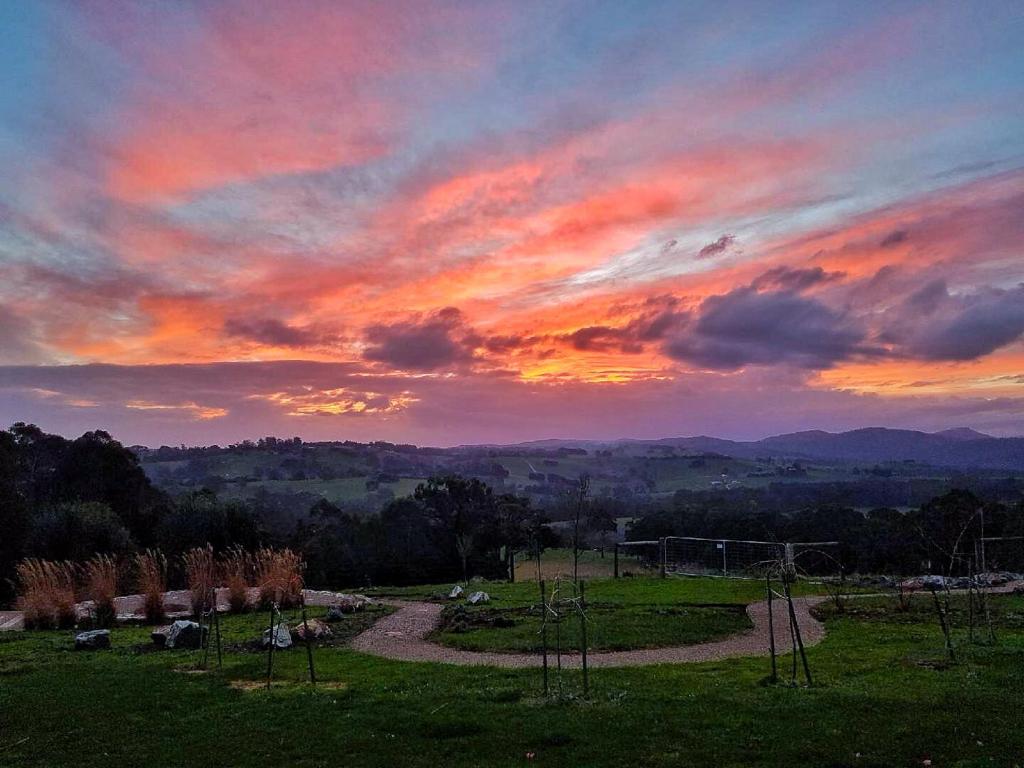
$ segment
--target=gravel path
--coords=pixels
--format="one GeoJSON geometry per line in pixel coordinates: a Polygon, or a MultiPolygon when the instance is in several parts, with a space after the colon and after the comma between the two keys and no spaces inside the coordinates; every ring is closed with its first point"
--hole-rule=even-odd
{"type": "MultiPolygon", "coordinates": [[[[446,647],[425,639],[439,624],[442,605],[424,602],[382,601],[399,608],[396,612],[384,618],[354,639],[353,648],[366,653],[397,660],[435,662],[469,666],[478,665],[512,668],[538,667],[543,662],[539,654],[478,652],[446,647]]],[[[640,666],[664,663],[685,663],[710,661],[740,656],[768,655],[769,651],[768,612],[767,601],[748,605],[747,613],[753,624],[753,629],[720,640],[686,646],[614,652],[595,652],[588,654],[588,665],[594,667],[640,666]]],[[[795,598],[794,605],[804,644],[808,646],[821,642],[825,634],[824,625],[811,615],[810,608],[826,598],[821,597],[795,598]]],[[[783,653],[791,646],[786,606],[783,601],[773,601],[773,616],[777,648],[783,653]]],[[[580,667],[580,655],[562,653],[562,664],[571,668],[580,667]]]]}

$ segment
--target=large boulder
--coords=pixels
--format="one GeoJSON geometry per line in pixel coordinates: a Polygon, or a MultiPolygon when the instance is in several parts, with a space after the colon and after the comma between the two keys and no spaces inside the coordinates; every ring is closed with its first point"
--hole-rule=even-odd
{"type": "Polygon", "coordinates": [[[110,631],[106,629],[98,629],[79,633],[75,635],[74,644],[75,650],[90,650],[107,649],[111,647],[110,631]]]}
{"type": "Polygon", "coordinates": [[[261,642],[262,647],[268,648],[273,641],[274,648],[283,650],[291,647],[293,643],[291,633],[287,625],[282,622],[273,631],[270,629],[264,630],[261,642]]]}
{"type": "Polygon", "coordinates": [[[294,641],[305,641],[308,627],[309,640],[320,640],[330,637],[333,633],[329,624],[322,620],[318,619],[308,619],[305,623],[300,621],[291,632],[294,641]]]}
{"type": "Polygon", "coordinates": [[[464,591],[462,585],[455,585],[449,593],[448,596],[449,599],[458,599],[462,595],[464,591]]]}
{"type": "Polygon", "coordinates": [[[164,644],[167,649],[197,649],[203,646],[208,634],[208,627],[201,627],[197,622],[189,620],[176,620],[168,627],[164,644]]]}
{"type": "Polygon", "coordinates": [[[468,602],[472,605],[482,604],[491,601],[488,593],[481,591],[475,591],[468,598],[468,602]]]}

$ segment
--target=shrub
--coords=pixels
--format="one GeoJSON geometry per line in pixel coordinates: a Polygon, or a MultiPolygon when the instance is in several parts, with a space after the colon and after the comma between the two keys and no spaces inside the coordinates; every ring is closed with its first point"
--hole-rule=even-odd
{"type": "Polygon", "coordinates": [[[301,603],[302,597],[304,564],[299,555],[289,549],[275,550],[268,548],[261,548],[254,554],[254,566],[260,604],[265,606],[275,602],[284,607],[291,607],[301,603]]]}
{"type": "Polygon", "coordinates": [[[241,547],[234,547],[222,555],[220,562],[222,580],[227,588],[230,610],[234,612],[242,612],[248,607],[248,590],[250,583],[252,571],[252,556],[241,547]]]}
{"type": "Polygon", "coordinates": [[[144,600],[144,612],[146,619],[149,623],[160,623],[166,619],[164,607],[164,594],[166,590],[166,584],[167,562],[165,556],[157,550],[146,550],[146,552],[136,555],[137,587],[144,600]]]}
{"type": "Polygon", "coordinates": [[[217,565],[211,544],[205,546],[194,548],[183,554],[182,558],[188,586],[191,597],[191,606],[194,614],[198,614],[209,609],[215,605],[215,591],[218,585],[217,580],[217,565]]]}
{"type": "Polygon", "coordinates": [[[86,562],[83,569],[87,596],[94,602],[94,619],[97,627],[110,627],[114,625],[116,618],[115,598],[117,594],[118,580],[118,570],[116,561],[108,555],[96,555],[86,562]]]}
{"type": "Polygon", "coordinates": [[[25,627],[42,629],[56,627],[65,628],[74,626],[77,620],[75,604],[75,568],[72,563],[64,561],[49,561],[38,559],[25,559],[16,568],[19,585],[18,607],[24,612],[25,627]]]}

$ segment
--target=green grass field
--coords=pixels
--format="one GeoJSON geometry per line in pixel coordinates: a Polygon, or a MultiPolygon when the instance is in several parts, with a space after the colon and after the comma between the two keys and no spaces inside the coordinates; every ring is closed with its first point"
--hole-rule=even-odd
{"type": "MultiPolygon", "coordinates": [[[[266,656],[236,648],[225,655],[225,670],[194,674],[196,651],[142,652],[146,628],[115,629],[113,651],[72,652],[69,632],[15,633],[0,636],[0,764],[7,766],[175,766],[195,763],[240,766],[515,766],[923,766],[1015,766],[1024,759],[1019,700],[1024,687],[1024,630],[1016,622],[1024,597],[992,597],[997,644],[969,644],[959,619],[955,633],[960,664],[945,665],[941,632],[927,607],[898,612],[891,598],[852,600],[843,615],[823,607],[829,636],[807,652],[816,684],[810,688],[766,684],[767,659],[753,658],[700,664],[592,671],[590,700],[581,700],[575,672],[563,678],[563,698],[542,700],[540,672],[393,662],[363,655],[344,647],[320,648],[315,656],[322,685],[317,691],[302,683],[307,663],[301,648],[276,654],[277,689],[248,691],[265,673],[266,656]]],[[[759,597],[756,583],[700,579],[593,581],[587,588],[595,601],[628,609],[696,602],[741,604],[759,597]]],[[[252,615],[225,618],[225,638],[234,646],[258,635],[265,617],[252,615]]],[[[528,600],[534,584],[484,584],[496,608],[528,600]]],[[[343,623],[349,636],[374,618],[368,613],[343,623]]],[[[441,586],[401,591],[405,594],[437,594],[441,586]]]]}

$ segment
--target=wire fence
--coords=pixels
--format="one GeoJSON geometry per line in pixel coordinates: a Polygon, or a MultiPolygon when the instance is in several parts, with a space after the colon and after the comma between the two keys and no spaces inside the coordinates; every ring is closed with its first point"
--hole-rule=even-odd
{"type": "Polygon", "coordinates": [[[840,576],[843,571],[838,542],[777,542],[694,537],[666,537],[658,540],[624,542],[617,545],[615,555],[615,576],[652,573],[741,578],[762,578],[769,571],[784,567],[788,573],[819,576],[840,576]]]}

